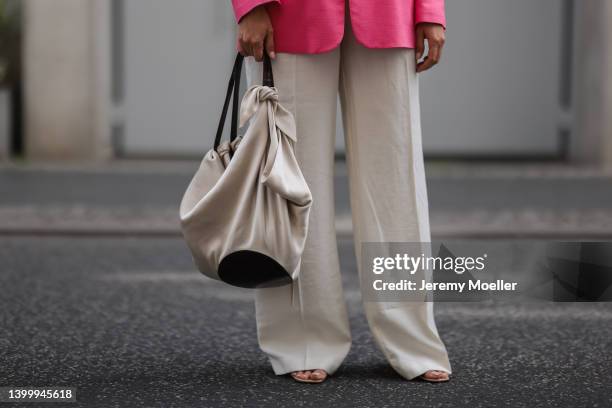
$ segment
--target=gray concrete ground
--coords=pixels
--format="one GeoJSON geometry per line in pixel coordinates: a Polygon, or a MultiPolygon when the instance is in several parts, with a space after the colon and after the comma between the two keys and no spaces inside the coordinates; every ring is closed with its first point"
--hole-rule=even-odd
{"type": "MultiPolygon", "coordinates": [[[[439,406],[612,407],[612,306],[608,303],[437,303],[436,308],[438,327],[449,350],[454,371],[453,380],[445,385],[406,381],[394,373],[375,346],[362,312],[350,231],[341,220],[339,248],[354,345],[339,373],[320,386],[299,385],[286,377],[274,376],[265,357],[257,350],[252,293],[213,282],[196,273],[189,254],[176,229],[176,207],[194,164],[151,164],[117,163],[113,168],[79,167],[22,168],[9,165],[0,170],[0,289],[0,385],[25,386],[65,385],[78,387],[78,403],[65,406],[102,407],[286,407],[299,406],[370,407],[439,406]]],[[[515,235],[582,238],[611,236],[611,228],[590,229],[578,221],[597,211],[604,223],[612,203],[611,175],[570,169],[532,168],[528,171],[499,167],[485,169],[433,167],[429,179],[432,220],[444,213],[448,222],[474,217],[453,230],[439,221],[433,232],[436,237],[474,235],[498,238],[515,235]],[[523,213],[542,221],[539,228],[511,230],[514,215],[523,213]],[[483,214],[493,218],[499,230],[483,230],[471,225],[483,214]]],[[[346,180],[340,165],[338,173],[338,214],[347,218],[346,180]]]]}

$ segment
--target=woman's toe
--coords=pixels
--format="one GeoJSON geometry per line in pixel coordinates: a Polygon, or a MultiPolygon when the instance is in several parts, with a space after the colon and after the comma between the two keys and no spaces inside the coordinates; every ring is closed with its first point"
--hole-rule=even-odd
{"type": "Polygon", "coordinates": [[[310,376],[310,379],[318,381],[321,381],[326,379],[327,375],[326,371],[321,369],[313,370],[310,376]]]}
{"type": "Polygon", "coordinates": [[[308,380],[310,375],[310,372],[306,371],[298,371],[293,373],[293,376],[301,380],[308,380]]]}

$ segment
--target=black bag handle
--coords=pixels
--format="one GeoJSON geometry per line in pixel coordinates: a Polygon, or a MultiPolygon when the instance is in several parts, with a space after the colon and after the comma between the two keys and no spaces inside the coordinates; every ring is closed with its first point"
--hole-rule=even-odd
{"type": "MultiPolygon", "coordinates": [[[[242,68],[244,58],[239,52],[236,57],[231,76],[229,82],[223,107],[215,139],[214,148],[216,150],[220,143],[222,136],[230,100],[232,98],[232,111],[230,141],[236,140],[238,132],[239,100],[239,92],[242,68]]],[[[273,72],[270,58],[264,51],[263,70],[262,86],[274,87],[273,72]]]]}

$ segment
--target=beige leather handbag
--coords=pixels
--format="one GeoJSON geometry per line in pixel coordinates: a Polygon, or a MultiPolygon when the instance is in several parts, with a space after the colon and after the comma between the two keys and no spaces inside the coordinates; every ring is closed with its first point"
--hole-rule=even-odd
{"type": "Polygon", "coordinates": [[[207,152],[183,197],[180,207],[180,218],[183,234],[197,267],[205,275],[238,287],[253,288],[279,286],[291,283],[299,274],[300,263],[308,228],[308,219],[312,200],[312,196],[295,157],[296,130],[293,115],[278,103],[278,91],[274,86],[270,59],[265,57],[263,85],[251,86],[244,95],[240,108],[240,127],[250,120],[248,128],[242,137],[238,137],[238,99],[243,57],[237,54],[213,148],[207,152]],[[233,94],[231,133],[229,141],[221,142],[227,111],[233,94]]]}

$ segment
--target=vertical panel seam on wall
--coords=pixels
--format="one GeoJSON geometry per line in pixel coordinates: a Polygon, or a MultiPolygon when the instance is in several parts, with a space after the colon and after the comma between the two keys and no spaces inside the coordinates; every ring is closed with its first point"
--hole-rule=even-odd
{"type": "Polygon", "coordinates": [[[111,0],[111,25],[112,67],[112,77],[111,92],[113,103],[117,105],[121,104],[124,98],[125,82],[124,46],[125,38],[124,0],[111,0]]]}
{"type": "Polygon", "coordinates": [[[112,126],[111,75],[111,26],[110,1],[90,0],[90,21],[92,29],[91,44],[93,52],[91,57],[93,78],[94,115],[95,150],[94,155],[96,159],[107,159],[112,157],[112,126]]]}
{"type": "Polygon", "coordinates": [[[559,104],[560,122],[558,128],[558,158],[562,160],[569,160],[571,149],[572,127],[572,120],[571,116],[573,92],[572,93],[573,82],[572,78],[573,72],[574,49],[573,45],[574,31],[574,9],[575,7],[574,0],[563,0],[561,8],[561,32],[558,34],[561,36],[560,47],[558,100],[559,104]]]}
{"type": "Polygon", "coordinates": [[[111,101],[113,108],[112,123],[111,127],[112,131],[111,142],[115,157],[120,157],[124,155],[124,148],[125,126],[123,113],[119,117],[118,113],[125,108],[125,36],[125,4],[124,0],[111,0],[110,34],[111,48],[110,54],[111,64],[111,75],[110,88],[111,101]]]}
{"type": "Polygon", "coordinates": [[[574,30],[574,0],[563,0],[562,15],[561,49],[560,74],[560,87],[559,98],[560,104],[563,109],[568,110],[572,107],[572,78],[573,68],[572,64],[574,52],[573,46],[574,30]]]}
{"type": "Polygon", "coordinates": [[[86,136],[90,139],[87,147],[90,157],[95,158],[98,152],[99,142],[98,138],[100,134],[99,131],[99,100],[102,96],[100,91],[99,84],[100,76],[98,54],[100,52],[98,40],[99,30],[97,11],[95,1],[88,0],[83,2],[84,6],[83,12],[88,25],[86,40],[89,48],[86,58],[86,70],[88,77],[88,92],[89,102],[87,106],[89,119],[89,127],[88,131],[90,134],[86,136]]]}

